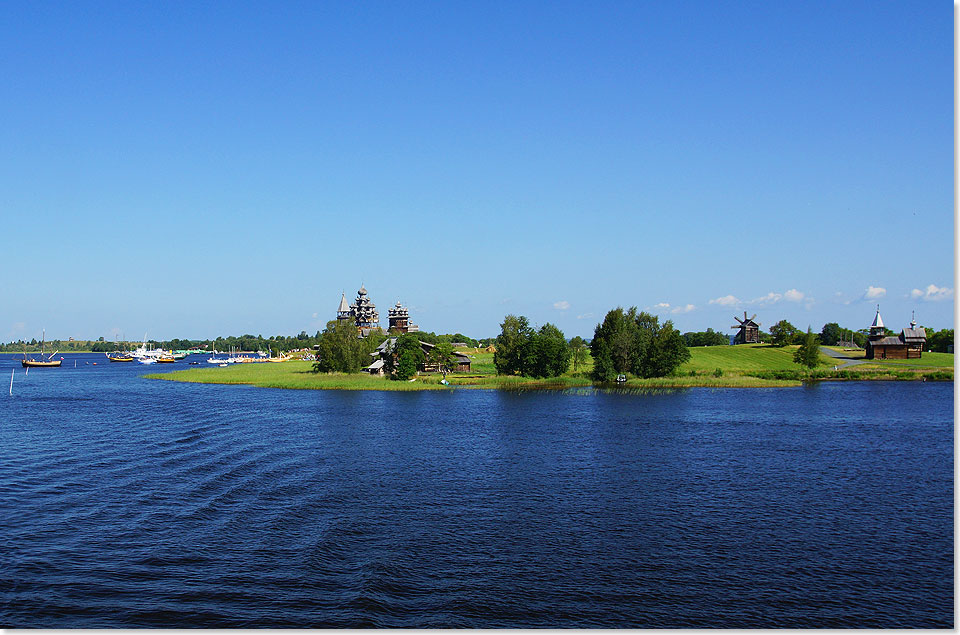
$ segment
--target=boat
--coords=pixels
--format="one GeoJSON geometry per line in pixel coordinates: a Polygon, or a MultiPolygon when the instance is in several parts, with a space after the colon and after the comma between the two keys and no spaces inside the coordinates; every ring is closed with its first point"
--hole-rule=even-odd
{"type": "Polygon", "coordinates": [[[43,331],[42,335],[40,356],[39,359],[35,359],[28,358],[24,346],[24,358],[21,362],[24,368],[37,367],[60,367],[63,359],[58,360],[53,359],[59,351],[52,354],[45,360],[43,351],[45,339],[45,331],[43,331]]]}
{"type": "Polygon", "coordinates": [[[172,356],[166,355],[162,355],[156,358],[156,363],[172,363],[176,362],[176,358],[172,356]]]}
{"type": "Polygon", "coordinates": [[[132,362],[136,360],[133,356],[126,353],[117,352],[112,355],[110,354],[105,354],[110,362],[132,362]]]}

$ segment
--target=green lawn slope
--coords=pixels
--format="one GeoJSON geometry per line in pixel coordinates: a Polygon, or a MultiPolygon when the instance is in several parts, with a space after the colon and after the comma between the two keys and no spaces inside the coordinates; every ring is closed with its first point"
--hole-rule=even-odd
{"type": "MultiPolygon", "coordinates": [[[[725,373],[730,372],[773,370],[796,370],[802,368],[792,360],[798,346],[775,347],[765,344],[747,344],[743,345],[729,346],[690,347],[691,359],[681,366],[680,372],[693,371],[714,371],[719,368],[725,373]]],[[[821,365],[832,365],[836,363],[833,359],[821,353],[821,365]]]]}

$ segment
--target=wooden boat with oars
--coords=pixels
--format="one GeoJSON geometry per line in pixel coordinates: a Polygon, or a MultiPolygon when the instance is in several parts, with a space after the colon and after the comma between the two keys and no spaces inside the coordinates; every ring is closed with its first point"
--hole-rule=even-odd
{"type": "Polygon", "coordinates": [[[62,360],[55,360],[53,359],[59,351],[52,354],[46,359],[44,359],[44,353],[45,331],[43,331],[41,343],[40,358],[28,358],[24,345],[24,358],[21,362],[24,368],[37,367],[61,367],[62,360]]]}

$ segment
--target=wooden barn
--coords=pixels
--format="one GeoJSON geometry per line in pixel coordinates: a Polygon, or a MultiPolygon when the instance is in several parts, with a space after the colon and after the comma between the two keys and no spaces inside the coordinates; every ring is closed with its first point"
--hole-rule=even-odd
{"type": "Polygon", "coordinates": [[[731,327],[739,330],[734,339],[734,344],[739,344],[760,343],[759,331],[760,323],[755,323],[756,313],[751,318],[747,318],[747,314],[745,310],[743,320],[736,316],[733,318],[740,323],[731,327]]]}
{"type": "Polygon", "coordinates": [[[922,349],[926,342],[925,328],[917,328],[915,318],[911,321],[910,328],[903,329],[898,336],[885,336],[885,328],[878,308],[873,324],[870,327],[870,333],[865,352],[865,359],[919,359],[922,355],[922,349]]]}

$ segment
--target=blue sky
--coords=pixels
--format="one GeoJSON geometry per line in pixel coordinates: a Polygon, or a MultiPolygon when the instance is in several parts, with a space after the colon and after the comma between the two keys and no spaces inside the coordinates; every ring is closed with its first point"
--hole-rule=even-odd
{"type": "Polygon", "coordinates": [[[755,313],[765,328],[781,319],[818,331],[829,320],[854,329],[870,324],[877,301],[887,324],[900,329],[915,309],[919,322],[942,329],[954,325],[953,104],[953,7],[943,2],[753,2],[256,3],[24,3],[0,7],[0,200],[8,262],[0,307],[0,339],[51,337],[205,338],[218,335],[314,332],[333,317],[342,291],[351,299],[363,282],[381,311],[401,299],[424,330],[494,336],[505,313],[526,314],[535,325],[553,321],[568,335],[589,335],[608,309],[636,305],[673,320],[680,330],[729,329],[734,313],[755,313]]]}

